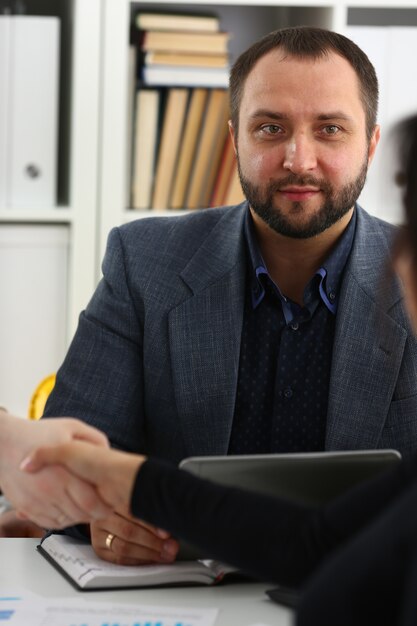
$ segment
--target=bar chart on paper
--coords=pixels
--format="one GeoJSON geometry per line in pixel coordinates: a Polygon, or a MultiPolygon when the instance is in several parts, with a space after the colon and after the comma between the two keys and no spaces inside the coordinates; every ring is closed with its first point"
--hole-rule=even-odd
{"type": "Polygon", "coordinates": [[[193,626],[193,623],[181,621],[183,622],[162,621],[158,620],[159,621],[152,621],[116,622],[111,621],[99,622],[94,623],[90,622],[74,623],[76,622],[67,623],[67,626],[193,626]]]}
{"type": "Polygon", "coordinates": [[[218,613],[218,609],[145,605],[115,604],[105,602],[101,603],[63,599],[46,600],[34,594],[25,594],[0,594],[0,620],[6,626],[53,626],[214,626],[218,613]]]}
{"type": "Polygon", "coordinates": [[[44,620],[40,622],[38,626],[214,626],[217,611],[209,609],[198,609],[140,606],[95,604],[85,603],[85,605],[59,607],[55,605],[48,607],[44,616],[44,620]]]}
{"type": "Polygon", "coordinates": [[[66,626],[194,626],[192,623],[183,621],[180,622],[176,621],[174,622],[165,620],[163,621],[160,620],[156,621],[135,621],[131,622],[121,621],[120,622],[108,621],[101,622],[101,619],[97,622],[89,622],[75,623],[77,622],[66,623],[66,626]]]}

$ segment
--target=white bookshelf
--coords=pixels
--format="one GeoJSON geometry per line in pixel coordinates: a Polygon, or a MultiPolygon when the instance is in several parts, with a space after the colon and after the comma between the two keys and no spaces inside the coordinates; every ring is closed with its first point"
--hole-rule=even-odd
{"type": "Polygon", "coordinates": [[[97,282],[97,218],[100,147],[100,127],[102,47],[101,23],[103,4],[102,0],[25,0],[28,15],[54,15],[60,17],[61,29],[60,73],[60,113],[58,183],[57,206],[31,208],[0,206],[0,253],[3,263],[0,272],[3,305],[0,309],[1,342],[0,357],[0,402],[16,414],[26,415],[30,395],[39,381],[59,366],[75,329],[80,310],[85,306],[97,282]],[[23,269],[17,262],[22,259],[23,269]]]}
{"type": "Polygon", "coordinates": [[[61,20],[60,111],[58,196],[57,206],[28,209],[0,206],[0,229],[2,224],[68,224],[70,239],[70,249],[68,273],[68,322],[65,330],[67,343],[74,331],[80,309],[85,305],[95,286],[97,278],[97,261],[96,238],[100,144],[99,140],[101,84],[102,46],[101,20],[103,3],[97,0],[25,0],[27,14],[40,15],[57,15],[61,20]]]}

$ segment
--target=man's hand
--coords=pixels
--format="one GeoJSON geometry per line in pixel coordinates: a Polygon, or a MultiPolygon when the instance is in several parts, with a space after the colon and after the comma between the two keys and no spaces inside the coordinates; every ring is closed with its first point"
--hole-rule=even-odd
{"type": "Polygon", "coordinates": [[[4,493],[16,510],[20,519],[30,519],[40,526],[46,528],[62,528],[73,524],[108,516],[111,510],[98,495],[96,490],[89,482],[74,476],[63,467],[45,467],[36,474],[30,475],[19,470],[20,462],[32,451],[43,446],[54,446],[80,440],[89,442],[98,448],[108,446],[106,437],[98,431],[77,420],[66,418],[36,422],[32,422],[1,413],[0,418],[0,485],[4,493]]]}
{"type": "Polygon", "coordinates": [[[115,513],[108,518],[91,523],[91,540],[93,548],[100,558],[113,563],[128,565],[137,565],[155,563],[170,563],[174,561],[179,548],[178,542],[171,538],[168,533],[142,521],[132,517],[115,513]]]}

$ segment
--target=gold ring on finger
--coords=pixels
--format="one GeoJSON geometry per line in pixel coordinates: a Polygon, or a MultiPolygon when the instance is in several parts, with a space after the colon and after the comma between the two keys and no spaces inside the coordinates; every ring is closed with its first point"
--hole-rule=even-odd
{"type": "Polygon", "coordinates": [[[111,550],[113,539],[114,541],[115,535],[111,533],[108,533],[106,537],[105,544],[107,549],[110,550],[111,550]]]}

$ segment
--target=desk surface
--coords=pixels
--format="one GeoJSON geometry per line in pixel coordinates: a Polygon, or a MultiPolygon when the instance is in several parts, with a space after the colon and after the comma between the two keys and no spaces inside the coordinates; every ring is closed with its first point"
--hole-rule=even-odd
{"type": "Polygon", "coordinates": [[[220,609],[215,626],[292,626],[292,612],[270,601],[264,593],[265,589],[272,586],[258,583],[233,583],[212,587],[202,587],[123,590],[117,591],[78,592],[36,551],[37,539],[12,539],[0,538],[0,588],[26,589],[49,599],[61,597],[72,598],[79,596],[88,601],[99,602],[120,602],[155,605],[199,607],[220,609]]]}

